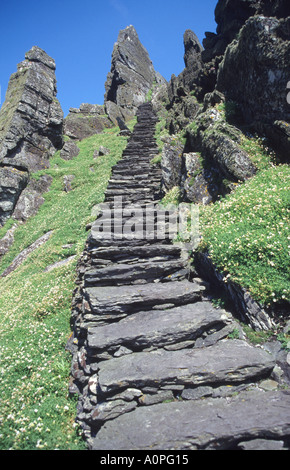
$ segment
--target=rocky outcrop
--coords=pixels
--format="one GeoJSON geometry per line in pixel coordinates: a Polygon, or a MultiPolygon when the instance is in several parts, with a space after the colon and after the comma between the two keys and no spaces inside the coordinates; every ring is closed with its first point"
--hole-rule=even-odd
{"type": "Polygon", "coordinates": [[[212,161],[219,170],[220,176],[234,182],[243,181],[251,177],[255,174],[256,170],[247,153],[239,147],[241,134],[239,130],[230,125],[224,120],[221,112],[216,108],[209,107],[205,112],[200,112],[196,117],[194,129],[188,131],[188,141],[187,146],[191,146],[193,151],[201,152],[202,156],[208,161],[212,161]]]}
{"type": "Polygon", "coordinates": [[[258,15],[272,16],[279,18],[284,18],[290,15],[290,6],[288,0],[275,0],[270,2],[263,0],[219,0],[215,9],[215,18],[217,25],[216,33],[206,32],[205,35],[206,37],[203,42],[204,49],[203,58],[204,62],[212,61],[214,57],[223,55],[227,47],[237,36],[240,30],[248,19],[253,16],[258,15]]]}
{"type": "Polygon", "coordinates": [[[28,172],[26,171],[19,170],[13,167],[4,166],[0,168],[0,225],[4,224],[5,222],[12,214],[16,204],[22,192],[28,183],[29,179],[28,172]]]}
{"type": "Polygon", "coordinates": [[[205,96],[203,110],[199,106],[194,121],[186,127],[186,143],[181,144],[179,136],[174,134],[163,138],[166,142],[163,148],[161,164],[163,179],[163,188],[166,192],[176,185],[180,188],[181,200],[188,202],[193,202],[199,204],[207,204],[217,199],[219,195],[224,195],[231,191],[237,183],[245,181],[256,173],[256,169],[249,156],[241,147],[242,132],[227,122],[222,109],[215,106],[219,101],[223,105],[225,98],[222,94],[216,92],[205,96]]]}
{"type": "MultiPolygon", "coordinates": [[[[289,123],[289,104],[287,99],[289,78],[289,29],[290,5],[286,0],[276,0],[272,2],[266,2],[262,0],[221,0],[217,3],[215,14],[217,25],[217,33],[206,33],[202,48],[193,32],[187,29],[184,36],[185,56],[185,70],[177,77],[173,76],[168,84],[166,108],[168,112],[167,127],[172,134],[179,132],[190,122],[194,120],[199,110],[198,103],[203,102],[209,94],[220,92],[224,93],[226,100],[235,102],[237,106],[238,124],[247,127],[250,131],[267,137],[271,146],[277,151],[283,161],[289,161],[290,138],[289,123]]],[[[162,106],[160,99],[155,108],[162,106]]]]}
{"type": "Polygon", "coordinates": [[[172,135],[166,139],[166,141],[163,146],[161,162],[162,178],[162,188],[164,192],[168,191],[177,186],[180,186],[181,181],[182,169],[182,163],[183,145],[178,141],[176,136],[172,135]]]}
{"type": "Polygon", "coordinates": [[[184,43],[184,58],[185,68],[179,76],[179,78],[183,83],[186,90],[189,91],[193,90],[196,84],[197,78],[203,68],[202,55],[203,48],[194,32],[190,30],[186,30],[183,37],[184,43]]]}
{"type": "Polygon", "coordinates": [[[154,83],[161,83],[165,80],[155,71],[147,51],[140,42],[135,28],[131,25],[119,33],[118,39],[114,46],[112,57],[111,69],[108,75],[105,85],[106,92],[104,97],[106,111],[111,120],[115,123],[118,116],[126,121],[130,119],[134,116],[139,105],[145,102],[146,96],[154,83]]]}
{"type": "Polygon", "coordinates": [[[18,65],[18,71],[11,76],[9,83],[5,101],[0,112],[0,168],[1,176],[0,199],[0,224],[4,223],[12,214],[17,201],[22,191],[28,183],[30,173],[49,166],[49,159],[57,149],[61,148],[62,141],[63,114],[56,96],[55,62],[44,51],[37,47],[33,47],[25,56],[25,60],[18,65]]]}
{"type": "Polygon", "coordinates": [[[74,141],[66,141],[60,153],[60,157],[65,160],[70,160],[78,155],[80,151],[79,147],[78,147],[74,141]]]}
{"type": "Polygon", "coordinates": [[[112,122],[108,117],[105,112],[104,106],[84,103],[78,108],[70,108],[68,116],[64,119],[64,135],[68,137],[73,140],[82,140],[91,136],[97,134],[101,133],[104,129],[112,127],[112,122]]]}
{"type": "Polygon", "coordinates": [[[279,20],[275,18],[258,16],[249,19],[240,31],[238,40],[233,41],[226,50],[223,60],[220,64],[217,81],[217,89],[225,93],[227,98],[237,103],[242,114],[244,122],[255,130],[267,135],[273,142],[277,149],[289,161],[290,142],[289,137],[290,107],[287,101],[287,84],[289,80],[290,60],[290,45],[289,36],[290,18],[279,20]]]}
{"type": "MultiPolygon", "coordinates": [[[[184,56],[185,68],[178,76],[172,75],[171,79],[168,83],[166,92],[167,96],[167,101],[165,105],[168,112],[167,121],[167,126],[171,134],[174,134],[182,129],[193,120],[196,114],[199,109],[199,105],[195,96],[198,88],[198,76],[202,73],[203,65],[201,55],[203,49],[196,35],[190,30],[186,30],[184,34],[184,56]]],[[[154,106],[157,111],[159,106],[154,106]]]]}
{"type": "Polygon", "coordinates": [[[14,219],[24,222],[30,217],[36,214],[40,206],[44,203],[44,198],[42,194],[48,191],[52,182],[52,177],[48,175],[43,175],[37,180],[31,179],[25,188],[22,192],[18,200],[14,209],[13,216],[14,219]]]}

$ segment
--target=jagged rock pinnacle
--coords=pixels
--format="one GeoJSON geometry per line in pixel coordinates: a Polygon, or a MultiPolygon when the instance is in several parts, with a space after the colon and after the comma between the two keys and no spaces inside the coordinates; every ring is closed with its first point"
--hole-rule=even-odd
{"type": "Polygon", "coordinates": [[[56,97],[56,91],[55,62],[45,51],[35,46],[25,54],[25,60],[18,65],[17,72],[12,75],[9,82],[6,98],[0,112],[0,225],[11,216],[22,191],[29,181],[29,173],[47,167],[49,158],[62,144],[63,111],[56,97]]]}
{"type": "Polygon", "coordinates": [[[144,102],[147,94],[155,81],[159,82],[163,80],[161,76],[155,72],[152,62],[147,51],[141,43],[134,26],[130,25],[119,32],[118,40],[114,45],[111,68],[105,84],[105,103],[107,112],[111,119],[116,120],[117,115],[126,120],[131,118],[136,112],[138,106],[144,102]]]}

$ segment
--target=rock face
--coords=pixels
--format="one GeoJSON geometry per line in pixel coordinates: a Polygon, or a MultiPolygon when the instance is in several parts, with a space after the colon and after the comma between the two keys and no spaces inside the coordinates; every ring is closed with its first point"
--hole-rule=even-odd
{"type": "Polygon", "coordinates": [[[194,32],[190,30],[186,30],[184,34],[184,56],[185,68],[178,76],[172,75],[171,79],[167,86],[167,93],[169,104],[167,104],[167,108],[169,111],[169,115],[167,119],[167,125],[171,133],[175,133],[184,128],[187,124],[193,120],[199,108],[198,103],[194,95],[197,88],[198,78],[203,68],[203,66],[201,54],[203,49],[197,37],[194,32]]]}
{"type": "Polygon", "coordinates": [[[164,82],[164,79],[159,74],[155,72],[153,65],[146,50],[141,43],[135,29],[132,25],[119,32],[118,39],[114,46],[112,57],[111,71],[109,72],[105,86],[106,91],[105,96],[105,103],[106,111],[113,122],[116,122],[117,115],[126,121],[134,116],[139,105],[145,102],[146,96],[148,92],[152,87],[154,83],[164,82]]]}
{"type": "Polygon", "coordinates": [[[52,177],[48,175],[43,175],[37,180],[31,179],[25,188],[22,192],[15,206],[13,214],[13,218],[24,222],[31,216],[36,214],[39,208],[44,202],[43,193],[47,192],[52,182],[52,177]]]}
{"type": "Polygon", "coordinates": [[[239,147],[239,142],[240,134],[238,130],[231,126],[224,120],[221,112],[215,108],[210,107],[204,112],[200,112],[196,117],[194,130],[188,130],[188,141],[187,145],[192,147],[192,151],[199,151],[206,160],[213,163],[218,169],[218,174],[234,182],[240,181],[244,181],[255,174],[256,170],[249,157],[246,152],[239,147]]]}
{"type": "Polygon", "coordinates": [[[29,173],[45,168],[49,165],[49,159],[57,149],[61,148],[62,141],[63,114],[56,96],[55,62],[44,51],[37,47],[33,47],[25,56],[25,60],[19,64],[17,72],[11,76],[9,83],[5,101],[0,112],[0,170],[1,174],[0,195],[0,224],[3,224],[12,213],[19,196],[29,180],[29,173]]]}
{"type": "Polygon", "coordinates": [[[287,84],[289,80],[290,60],[290,45],[289,36],[290,18],[279,20],[275,18],[258,16],[249,19],[239,33],[239,39],[232,42],[226,50],[223,60],[220,64],[217,81],[217,89],[226,94],[227,99],[238,103],[245,123],[252,125],[254,129],[267,134],[289,162],[289,151],[290,147],[289,132],[287,132],[287,125],[290,121],[290,107],[287,101],[287,84]],[[288,150],[283,152],[284,148],[288,150]]]}
{"type": "Polygon", "coordinates": [[[205,32],[206,37],[203,42],[203,45],[205,49],[203,53],[203,60],[206,62],[211,61],[214,57],[223,55],[227,47],[237,36],[240,30],[248,19],[253,16],[257,15],[274,16],[272,17],[283,18],[290,15],[290,6],[288,0],[275,0],[270,2],[263,0],[219,0],[216,6],[215,13],[215,18],[217,25],[217,29],[216,33],[205,32]]]}
{"type": "Polygon", "coordinates": [[[112,127],[112,123],[109,119],[105,112],[104,106],[84,103],[78,108],[70,108],[68,116],[64,119],[64,135],[68,137],[73,140],[81,140],[91,136],[97,134],[101,133],[104,129],[112,127]]]}

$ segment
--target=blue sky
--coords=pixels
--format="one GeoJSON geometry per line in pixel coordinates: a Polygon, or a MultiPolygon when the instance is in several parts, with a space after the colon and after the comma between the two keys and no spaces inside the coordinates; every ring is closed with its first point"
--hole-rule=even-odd
{"type": "Polygon", "coordinates": [[[205,31],[216,32],[216,24],[214,20],[214,11],[217,0],[81,0],[0,0],[0,17],[1,21],[0,36],[0,70],[1,104],[4,99],[10,75],[16,71],[18,63],[24,60],[25,53],[34,45],[39,46],[55,59],[57,68],[56,73],[59,100],[66,116],[70,107],[79,107],[81,103],[103,104],[104,98],[106,76],[110,69],[112,51],[120,30],[131,24],[135,27],[142,43],[147,50],[156,70],[169,80],[172,74],[178,75],[184,68],[183,34],[186,29],[192,29],[202,42],[205,31]]]}

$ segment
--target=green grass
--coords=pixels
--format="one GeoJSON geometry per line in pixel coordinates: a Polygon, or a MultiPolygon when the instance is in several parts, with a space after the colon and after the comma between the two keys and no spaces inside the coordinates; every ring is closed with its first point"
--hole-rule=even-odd
{"type": "Polygon", "coordinates": [[[181,201],[180,187],[176,186],[174,187],[168,191],[160,202],[160,204],[164,207],[168,206],[169,205],[178,206],[178,205],[181,201]]]}
{"type": "MultiPolygon", "coordinates": [[[[83,449],[84,445],[74,421],[76,413],[76,397],[70,398],[68,394],[68,387],[71,357],[64,349],[70,334],[70,318],[72,293],[75,286],[76,264],[87,238],[86,224],[95,219],[91,212],[94,206],[104,200],[104,194],[112,167],[119,159],[127,143],[127,138],[117,136],[119,128],[105,130],[102,134],[96,135],[78,143],[80,154],[70,162],[61,159],[58,152],[51,160],[50,169],[44,170],[34,175],[35,179],[44,174],[49,174],[54,178],[49,192],[44,195],[45,201],[38,213],[16,229],[14,243],[9,253],[1,259],[0,272],[10,265],[14,257],[48,231],[53,230],[52,235],[48,241],[29,256],[26,261],[7,277],[0,279],[0,369],[1,373],[0,390],[1,401],[0,410],[0,449],[16,449],[20,450],[39,449],[52,449],[72,450],[83,449]],[[43,272],[46,267],[71,255],[76,255],[75,259],[68,264],[49,272],[43,272]],[[72,185],[73,190],[67,193],[63,189],[63,179],[64,175],[75,175],[72,185]],[[102,145],[111,149],[110,155],[93,158],[93,152],[102,145]]],[[[1,230],[2,236],[11,225],[11,219],[1,230]]]]}
{"type": "Polygon", "coordinates": [[[155,136],[156,141],[159,149],[160,154],[161,154],[165,143],[161,140],[162,137],[169,136],[169,132],[166,128],[166,119],[159,116],[159,120],[156,125],[155,136]]]}
{"type": "Polygon", "coordinates": [[[267,146],[265,140],[257,136],[248,136],[242,133],[240,147],[247,152],[252,162],[258,170],[262,170],[267,169],[272,165],[276,163],[276,156],[274,152],[267,146]]]}
{"type": "Polygon", "coordinates": [[[247,288],[255,299],[265,305],[270,306],[280,301],[290,301],[289,239],[289,224],[290,202],[289,186],[290,170],[289,165],[278,165],[258,172],[256,176],[249,180],[223,199],[209,206],[200,208],[200,222],[202,237],[200,249],[208,251],[212,260],[221,272],[223,272],[225,281],[232,280],[247,288]]]}

